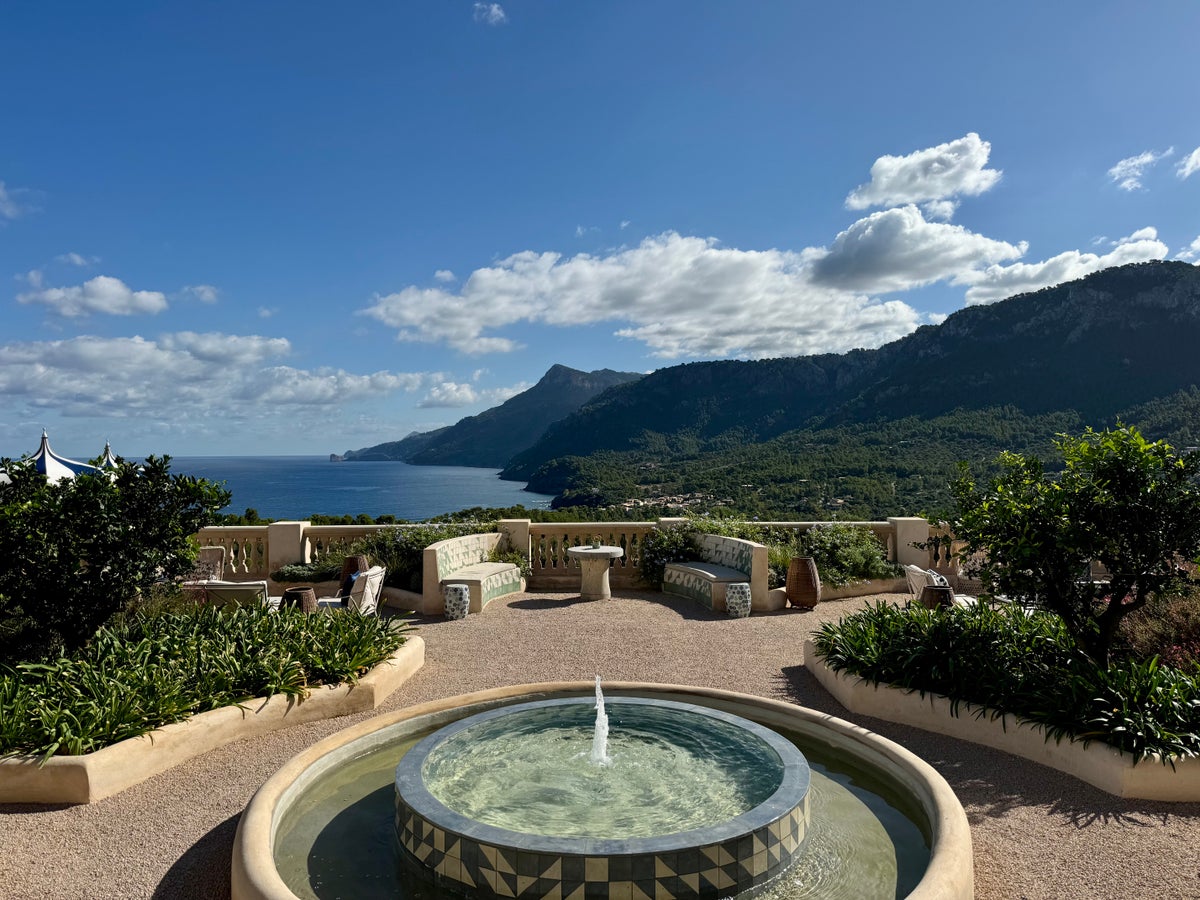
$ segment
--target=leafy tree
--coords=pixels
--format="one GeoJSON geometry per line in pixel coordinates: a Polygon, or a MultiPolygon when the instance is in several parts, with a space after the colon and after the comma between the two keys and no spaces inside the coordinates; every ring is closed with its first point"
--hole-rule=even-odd
{"type": "Polygon", "coordinates": [[[110,618],[157,581],[181,575],[193,566],[197,549],[192,538],[231,499],[228,491],[205,480],[169,473],[169,457],[149,457],[142,467],[121,460],[117,469],[50,483],[29,461],[1,463],[12,481],[0,485],[0,662],[39,658],[82,646],[110,618]]]}
{"type": "Polygon", "coordinates": [[[1105,667],[1121,620],[1151,600],[1183,593],[1188,575],[1182,563],[1200,555],[1200,454],[1176,454],[1166,441],[1148,442],[1136,428],[1121,426],[1098,433],[1089,429],[1079,438],[1062,435],[1056,444],[1063,458],[1063,471],[1050,477],[1036,457],[1005,453],[999,459],[1001,472],[981,489],[966,471],[951,487],[959,510],[953,524],[955,535],[967,541],[967,552],[986,554],[981,573],[987,589],[1059,615],[1087,655],[1105,667]],[[1091,561],[1099,562],[1112,574],[1111,583],[1093,582],[1085,576],[1091,561]]]}

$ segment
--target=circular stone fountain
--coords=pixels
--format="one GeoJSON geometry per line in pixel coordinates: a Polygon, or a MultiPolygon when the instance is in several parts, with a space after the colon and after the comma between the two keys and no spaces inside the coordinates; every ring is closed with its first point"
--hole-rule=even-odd
{"type": "MultiPolygon", "coordinates": [[[[964,811],[948,785],[931,767],[899,745],[845,721],[784,702],[712,689],[641,683],[606,684],[617,736],[636,698],[700,708],[704,723],[719,721],[722,713],[783,734],[821,762],[819,795],[805,794],[815,812],[794,864],[762,888],[774,899],[883,896],[925,900],[969,900],[973,895],[973,866],[969,828],[964,811]],[[895,836],[868,869],[857,870],[838,861],[857,859],[868,837],[854,832],[827,833],[829,826],[863,804],[846,795],[850,806],[830,806],[838,788],[830,778],[832,760],[844,761],[856,783],[877,785],[887,800],[864,799],[876,833],[883,801],[901,811],[907,837],[895,836]],[[881,892],[865,888],[890,857],[908,871],[881,892]]],[[[331,896],[440,898],[451,893],[441,886],[416,887],[401,860],[411,851],[400,846],[406,824],[401,813],[399,834],[395,831],[396,813],[410,802],[396,800],[397,760],[402,765],[426,737],[461,724],[456,731],[476,750],[468,717],[511,710],[534,701],[572,700],[585,712],[592,710],[590,683],[559,682],[494,689],[428,703],[371,718],[331,735],[295,756],[262,785],[240,818],[233,848],[231,900],[288,900],[331,896]]],[[[541,878],[560,878],[567,887],[583,872],[578,888],[556,894],[564,900],[587,900],[595,896],[653,899],[692,881],[700,888],[700,869],[686,882],[671,866],[733,838],[692,841],[688,849],[657,852],[651,892],[635,876],[631,859],[628,881],[621,877],[625,863],[592,851],[606,843],[619,840],[629,850],[636,841],[665,839],[660,823],[651,837],[533,837],[563,859],[563,871],[541,866],[543,850],[520,849],[501,863],[498,849],[493,872],[504,873],[495,893],[523,899],[541,878]]],[[[444,819],[418,824],[410,817],[407,829],[419,840],[427,829],[444,829],[440,845],[435,835],[429,855],[437,852],[463,866],[462,853],[451,856],[444,819]]],[[[760,814],[770,827],[771,814],[754,802],[748,809],[694,829],[740,827],[760,814]]],[[[485,824],[471,822],[460,832],[480,845],[488,842],[485,824]]],[[[607,774],[630,756],[615,736],[607,774]]],[[[719,852],[706,881],[733,858],[719,852]]],[[[753,847],[758,824],[736,839],[753,847]]],[[[794,841],[803,837],[798,820],[794,841]]]]}
{"type": "Polygon", "coordinates": [[[480,897],[567,898],[583,887],[588,900],[641,896],[692,900],[730,895],[764,883],[788,867],[801,849],[807,829],[809,766],[796,746],[769,729],[739,716],[693,704],[646,698],[613,699],[607,711],[598,691],[596,705],[584,698],[537,701],[476,714],[430,734],[404,756],[396,771],[396,831],[409,860],[423,868],[443,887],[480,897]],[[592,720],[612,718],[608,744],[597,752],[586,752],[600,734],[592,720]]]}

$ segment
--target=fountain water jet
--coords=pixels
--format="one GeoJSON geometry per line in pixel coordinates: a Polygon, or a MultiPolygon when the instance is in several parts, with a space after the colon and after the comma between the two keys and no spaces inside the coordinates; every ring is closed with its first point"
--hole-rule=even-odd
{"type": "Polygon", "coordinates": [[[607,752],[607,745],[609,730],[608,719],[604,704],[604,699],[601,687],[601,675],[595,675],[595,691],[596,699],[595,704],[596,716],[590,760],[595,765],[606,766],[612,764],[607,752]]]}

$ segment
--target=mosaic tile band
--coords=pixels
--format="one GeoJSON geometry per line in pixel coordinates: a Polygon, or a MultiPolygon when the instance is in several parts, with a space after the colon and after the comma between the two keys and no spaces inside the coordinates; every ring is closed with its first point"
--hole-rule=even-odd
{"type": "Polygon", "coordinates": [[[735,839],[673,853],[594,856],[537,853],[482,843],[463,835],[450,832],[422,819],[397,798],[396,826],[401,846],[418,866],[431,874],[440,886],[482,898],[509,898],[549,900],[707,900],[745,890],[768,881],[789,866],[801,849],[807,829],[807,802],[773,823],[735,839]]]}

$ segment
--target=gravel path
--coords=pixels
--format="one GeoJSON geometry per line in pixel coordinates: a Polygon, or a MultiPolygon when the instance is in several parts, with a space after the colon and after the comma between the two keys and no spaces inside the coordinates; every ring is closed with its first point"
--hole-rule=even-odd
{"type": "MultiPolygon", "coordinates": [[[[380,709],[386,711],[441,697],[508,684],[556,680],[589,680],[598,672],[606,679],[682,683],[741,691],[781,699],[851,719],[803,668],[802,642],[814,626],[860,608],[864,599],[826,602],[809,612],[789,611],[737,620],[713,616],[694,604],[653,593],[624,592],[609,603],[584,603],[569,595],[531,593],[492,603],[483,614],[460,621],[418,621],[427,649],[427,665],[380,709]]],[[[983,900],[1144,897],[1165,900],[1200,897],[1200,806],[1118,800],[1057,772],[985,748],[863,717],[855,721],[903,744],[931,763],[950,783],[965,806],[973,831],[977,897],[983,900]]],[[[258,786],[293,754],[369,714],[308,725],[229,745],[89,807],[0,806],[0,898],[189,898],[219,900],[229,896],[229,858],[238,816],[258,786]]]]}

